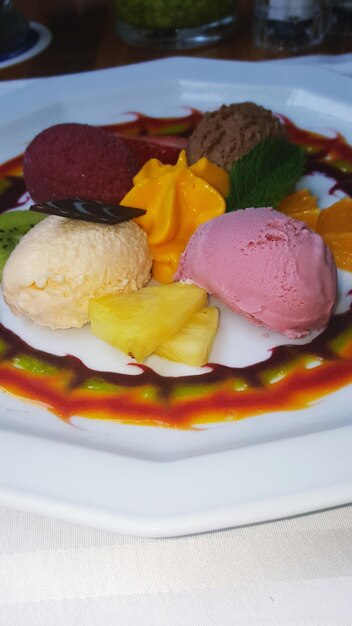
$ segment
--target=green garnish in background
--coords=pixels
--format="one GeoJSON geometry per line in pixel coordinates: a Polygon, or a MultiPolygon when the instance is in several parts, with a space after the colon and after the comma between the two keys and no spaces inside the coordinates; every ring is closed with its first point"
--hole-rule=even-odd
{"type": "Polygon", "coordinates": [[[227,211],[230,211],[252,207],[276,207],[284,197],[293,191],[295,184],[303,174],[305,163],[305,153],[303,148],[284,139],[274,138],[268,138],[256,146],[243,157],[234,163],[230,171],[230,191],[227,200],[227,211]]]}

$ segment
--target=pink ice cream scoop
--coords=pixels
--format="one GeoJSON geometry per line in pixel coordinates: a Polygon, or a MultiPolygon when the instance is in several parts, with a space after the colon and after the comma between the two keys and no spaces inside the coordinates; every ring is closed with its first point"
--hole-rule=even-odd
{"type": "Polygon", "coordinates": [[[332,314],[337,296],[337,271],[331,252],[319,235],[311,231],[304,223],[286,216],[270,208],[250,208],[225,214],[209,221],[199,227],[191,238],[181,258],[175,280],[190,280],[225,302],[233,311],[241,314],[257,325],[262,325],[292,338],[303,337],[311,331],[325,327],[332,314]]]}

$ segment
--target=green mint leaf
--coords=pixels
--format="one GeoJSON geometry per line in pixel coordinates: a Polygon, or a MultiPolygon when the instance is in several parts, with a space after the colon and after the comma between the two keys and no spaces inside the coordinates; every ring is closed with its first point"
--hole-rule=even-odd
{"type": "Polygon", "coordinates": [[[303,148],[284,139],[274,138],[268,138],[256,146],[240,159],[234,163],[230,171],[230,191],[227,200],[227,211],[230,211],[252,207],[263,207],[267,206],[276,207],[284,197],[293,191],[295,184],[303,174],[305,162],[305,153],[303,148]]]}

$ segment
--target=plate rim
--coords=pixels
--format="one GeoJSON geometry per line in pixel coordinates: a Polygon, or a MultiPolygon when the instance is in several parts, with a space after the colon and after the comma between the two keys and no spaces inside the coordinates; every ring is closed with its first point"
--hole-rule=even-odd
{"type": "Polygon", "coordinates": [[[69,467],[64,472],[63,484],[57,484],[55,493],[47,494],[41,482],[42,473],[55,468],[63,460],[75,456],[75,463],[82,466],[82,454],[88,457],[91,452],[62,442],[46,442],[29,435],[3,432],[0,442],[0,502],[4,506],[123,534],[144,537],[173,537],[259,523],[318,511],[350,503],[352,498],[352,464],[349,457],[352,425],[338,428],[337,437],[331,438],[331,430],[258,445],[251,452],[233,450],[191,459],[163,462],[130,459],[111,453],[93,451],[96,458],[89,475],[70,477],[69,467]],[[260,479],[266,486],[260,497],[251,497],[250,489],[244,494],[239,481],[228,483],[229,469],[233,470],[236,476],[242,476],[245,468],[259,469],[249,464],[259,452],[261,458],[260,479]],[[189,489],[188,477],[184,472],[178,473],[178,466],[187,462],[187,470],[199,473],[210,464],[215,476],[211,502],[205,507],[199,488],[209,487],[209,483],[200,480],[189,489]],[[171,484],[176,500],[180,500],[187,490],[187,506],[193,510],[186,513],[176,505],[175,510],[166,512],[163,501],[148,511],[142,501],[160,492],[169,500],[166,489],[171,484]],[[285,477],[285,494],[278,493],[283,485],[277,474],[277,466],[280,461],[292,468],[297,461],[297,449],[299,449],[299,463],[305,466],[308,475],[306,484],[297,485],[295,474],[285,477]],[[106,476],[109,480],[108,491],[117,490],[118,499],[111,506],[105,501],[103,506],[90,499],[87,490],[87,479],[98,488],[106,489],[106,476]],[[33,448],[32,467],[19,468],[15,461],[16,451],[20,456],[24,448],[33,448]],[[338,444],[339,456],[336,466],[330,469],[325,460],[333,456],[338,444]],[[132,471],[128,478],[134,489],[125,489],[125,474],[132,471]],[[12,485],[8,485],[8,467],[12,473],[12,485]],[[323,466],[325,473],[321,486],[321,470],[323,466]],[[110,475],[112,466],[117,475],[110,475]],[[236,502],[237,491],[241,496],[236,502]],[[218,506],[219,496],[223,505],[218,506]],[[345,473],[341,482],[341,471],[345,473]],[[138,489],[141,476],[143,480],[138,489]],[[149,494],[151,481],[153,485],[149,494]]]}
{"type": "MultiPolygon", "coordinates": [[[[303,86],[309,87],[310,91],[317,90],[331,98],[331,91],[334,90],[334,101],[341,98],[344,102],[349,101],[346,92],[346,86],[352,97],[352,79],[345,75],[340,74],[324,67],[318,67],[314,65],[294,63],[285,64],[284,60],[252,61],[236,61],[201,58],[171,56],[166,58],[140,62],[127,65],[54,76],[18,80],[19,89],[3,94],[0,103],[0,119],[10,113],[10,119],[16,118],[18,109],[22,109],[24,98],[27,106],[39,100],[43,103],[58,99],[54,87],[59,87],[63,84],[66,88],[71,86],[82,89],[91,90],[92,80],[97,84],[113,78],[118,75],[120,80],[128,84],[136,76],[142,85],[152,79],[154,83],[160,81],[160,76],[173,80],[193,80],[198,82],[204,80],[208,81],[211,73],[211,82],[217,83],[234,78],[242,78],[246,84],[250,81],[260,65],[261,82],[258,83],[258,77],[254,76],[258,84],[271,84],[281,86],[290,86],[292,80],[299,79],[303,86]],[[23,98],[17,98],[20,92],[23,98]],[[215,67],[219,70],[214,74],[215,67]],[[9,111],[9,102],[11,107],[9,111]]],[[[6,81],[12,85],[17,81],[6,81]]]]}

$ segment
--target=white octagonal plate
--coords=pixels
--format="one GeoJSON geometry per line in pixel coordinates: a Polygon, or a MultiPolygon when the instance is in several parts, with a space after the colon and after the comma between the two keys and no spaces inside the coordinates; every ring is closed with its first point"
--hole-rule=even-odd
{"type": "MultiPolygon", "coordinates": [[[[301,411],[280,412],[189,430],[136,426],[75,417],[67,424],[45,410],[4,394],[0,398],[0,504],[125,533],[147,536],[180,535],[272,519],[347,503],[352,500],[352,436],[351,387],[348,386],[301,411]]],[[[217,109],[221,104],[251,100],[286,116],[303,128],[324,133],[339,131],[352,143],[352,80],[312,67],[265,63],[248,63],[172,58],[166,60],[74,75],[34,80],[2,97],[0,104],[0,164],[22,153],[28,143],[40,130],[59,122],[81,122],[93,124],[111,124],[128,119],[131,111],[161,117],[184,116],[189,107],[205,110],[217,109]]],[[[88,366],[100,370],[122,371],[126,364],[115,361],[115,354],[109,346],[103,347],[86,328],[79,331],[49,331],[14,317],[2,301],[0,308],[1,322],[34,347],[56,354],[74,354],[88,366]]],[[[283,338],[254,329],[241,319],[232,340],[237,347],[235,363],[229,360],[221,333],[214,346],[213,360],[234,366],[265,359],[273,346],[283,343],[283,338]]],[[[154,358],[149,365],[161,374],[174,375],[189,373],[187,369],[174,367],[154,358]]],[[[351,275],[340,272],[340,307],[349,306],[348,300],[342,297],[352,286],[351,275]]],[[[319,180],[317,193],[327,202],[328,181],[319,180]]]]}

